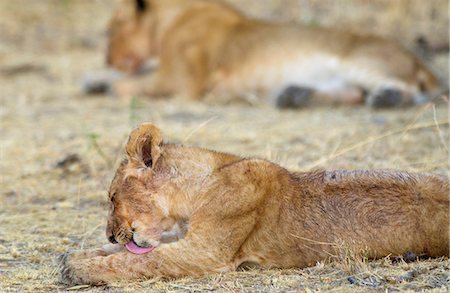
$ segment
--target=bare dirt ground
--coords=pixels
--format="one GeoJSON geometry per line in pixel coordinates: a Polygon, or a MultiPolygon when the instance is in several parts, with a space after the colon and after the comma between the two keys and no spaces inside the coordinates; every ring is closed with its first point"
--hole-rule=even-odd
{"type": "MultiPolygon", "coordinates": [[[[64,286],[58,285],[55,258],[67,250],[105,245],[106,192],[117,162],[122,156],[122,148],[129,132],[138,122],[151,121],[160,126],[169,141],[201,146],[221,151],[270,159],[294,170],[309,170],[321,168],[391,168],[448,174],[449,120],[447,103],[442,103],[395,111],[372,111],[363,107],[316,107],[294,111],[282,111],[261,105],[253,106],[234,105],[224,106],[175,100],[157,101],[143,98],[123,99],[106,96],[86,96],[80,93],[80,79],[86,71],[103,67],[104,29],[113,6],[109,1],[56,1],[12,1],[0,0],[0,84],[1,152],[0,219],[0,292],[28,291],[32,292],[66,290],[64,286]]],[[[198,279],[186,278],[172,281],[152,280],[130,283],[115,283],[101,287],[77,287],[68,289],[121,292],[138,290],[159,292],[204,291],[262,292],[365,291],[369,289],[394,291],[401,290],[446,292],[449,287],[449,259],[432,259],[408,263],[390,258],[374,261],[368,261],[343,252],[340,258],[301,270],[260,270],[213,275],[198,279]]],[[[443,79],[448,78],[448,57],[446,52],[429,61],[443,79]]],[[[263,5],[274,5],[281,1],[251,1],[243,9],[264,14],[263,5]],[[251,5],[259,5],[260,10],[253,10],[251,5]]],[[[445,1],[430,1],[430,5],[448,11],[445,1]]],[[[276,11],[290,11],[288,6],[278,5],[276,11]]]]}

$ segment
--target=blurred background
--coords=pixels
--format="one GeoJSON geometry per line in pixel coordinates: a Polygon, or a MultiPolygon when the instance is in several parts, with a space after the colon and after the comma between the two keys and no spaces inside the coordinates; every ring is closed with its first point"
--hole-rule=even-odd
{"type": "MultiPolygon", "coordinates": [[[[105,243],[106,193],[117,162],[123,156],[122,148],[130,130],[140,122],[151,121],[161,127],[167,141],[178,142],[249,156],[269,159],[293,170],[304,171],[323,168],[334,169],[392,168],[448,174],[449,140],[448,104],[430,104],[406,109],[375,111],[362,107],[321,107],[282,111],[266,106],[210,105],[199,102],[170,100],[157,101],[147,98],[122,99],[105,95],[87,96],[81,92],[81,79],[87,71],[104,68],[107,26],[117,0],[0,0],[0,103],[1,133],[0,172],[0,290],[48,291],[57,289],[54,261],[55,256],[69,249],[98,246],[105,243]]],[[[395,40],[422,58],[444,82],[448,84],[448,51],[449,37],[448,0],[228,0],[249,16],[268,19],[334,27],[339,29],[379,34],[395,40]]],[[[224,277],[223,282],[230,282],[228,289],[259,285],[262,291],[294,289],[304,285],[325,290],[333,288],[349,289],[345,271],[327,265],[310,271],[286,272],[278,283],[272,280],[274,272],[224,277]],[[331,272],[337,276],[332,283],[322,281],[331,272]]],[[[419,290],[444,286],[448,263],[443,260],[417,266],[429,266],[418,275],[413,283],[397,283],[397,287],[409,285],[408,289],[419,290]]],[[[364,269],[388,278],[412,268],[386,266],[381,262],[364,269]]],[[[178,290],[169,283],[149,283],[142,288],[158,288],[178,290]]],[[[192,289],[207,290],[198,279],[192,289]]]]}
{"type": "MultiPolygon", "coordinates": [[[[442,80],[448,80],[448,69],[447,62],[449,38],[448,1],[444,0],[423,1],[419,0],[346,0],[342,1],[324,0],[226,0],[247,14],[254,17],[284,21],[298,22],[310,25],[330,26],[338,29],[372,33],[388,37],[397,41],[412,51],[416,52],[430,63],[442,80]]],[[[13,57],[17,54],[25,62],[27,58],[49,54],[54,57],[67,56],[67,67],[71,61],[77,63],[75,58],[69,58],[68,53],[76,52],[80,55],[87,51],[96,51],[98,58],[90,60],[89,64],[76,64],[77,66],[84,65],[89,68],[102,66],[105,41],[105,32],[108,22],[117,0],[48,0],[30,1],[24,0],[10,1],[2,0],[0,4],[0,61],[3,67],[21,62],[13,57]]],[[[30,60],[37,64],[39,60],[30,60]]],[[[70,78],[64,75],[59,78],[70,78]]]]}

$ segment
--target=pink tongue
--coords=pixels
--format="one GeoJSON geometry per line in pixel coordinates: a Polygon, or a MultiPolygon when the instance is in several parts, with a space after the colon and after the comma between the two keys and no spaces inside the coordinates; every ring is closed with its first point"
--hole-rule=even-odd
{"type": "Polygon", "coordinates": [[[136,254],[144,254],[150,252],[155,248],[153,247],[147,247],[145,248],[137,246],[133,241],[131,241],[126,244],[125,245],[126,249],[130,252],[136,254]]]}

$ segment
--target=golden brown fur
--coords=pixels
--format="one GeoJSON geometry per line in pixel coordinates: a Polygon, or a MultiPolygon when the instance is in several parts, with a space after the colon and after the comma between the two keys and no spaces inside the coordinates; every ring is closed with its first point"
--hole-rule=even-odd
{"type": "Polygon", "coordinates": [[[108,55],[108,63],[117,68],[134,73],[149,59],[159,60],[157,71],[149,76],[120,81],[116,85],[116,91],[122,95],[146,94],[152,96],[180,95],[190,98],[199,98],[209,94],[217,99],[234,97],[243,98],[262,98],[272,104],[297,106],[302,104],[303,100],[295,101],[295,97],[303,89],[310,89],[335,101],[357,103],[362,101],[364,91],[368,92],[367,103],[374,107],[393,106],[423,102],[425,94],[438,90],[438,82],[435,76],[414,56],[393,42],[380,37],[369,35],[358,35],[331,29],[289,24],[279,24],[247,18],[234,9],[218,1],[196,0],[123,0],[110,23],[110,41],[108,55]],[[288,87],[298,87],[297,91],[285,93],[288,87]],[[280,97],[287,94],[286,101],[280,101],[280,97]]]}
{"type": "Polygon", "coordinates": [[[95,283],[143,278],[193,276],[234,270],[243,262],[252,262],[264,267],[307,267],[338,254],[342,244],[357,250],[363,250],[369,257],[376,258],[392,255],[400,255],[408,251],[435,257],[449,255],[449,179],[431,174],[415,174],[390,170],[368,171],[322,171],[303,173],[292,173],[274,163],[258,159],[246,159],[233,155],[202,149],[164,143],[159,129],[148,123],[140,126],[131,133],[126,149],[127,156],[118,169],[109,190],[110,212],[107,228],[107,236],[111,242],[119,242],[114,249],[107,248],[66,254],[63,259],[62,280],[69,284],[95,283]],[[122,249],[122,245],[132,240],[139,245],[156,247],[151,253],[136,255],[122,249]],[[165,237],[171,233],[177,235],[168,241],[165,237]]]}

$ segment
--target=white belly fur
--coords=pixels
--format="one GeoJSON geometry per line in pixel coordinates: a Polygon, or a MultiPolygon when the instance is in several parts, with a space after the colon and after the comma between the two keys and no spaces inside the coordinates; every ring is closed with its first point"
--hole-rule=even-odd
{"type": "Polygon", "coordinates": [[[404,88],[405,86],[403,82],[388,77],[378,70],[372,69],[366,64],[355,64],[333,55],[318,54],[307,57],[303,54],[293,58],[285,57],[284,60],[273,60],[276,58],[261,58],[257,61],[249,62],[232,72],[228,76],[216,81],[213,92],[219,95],[233,95],[237,96],[254,95],[263,96],[268,102],[273,103],[279,95],[286,87],[295,85],[310,88],[322,93],[329,94],[357,86],[368,90],[372,90],[380,86],[390,85],[404,88]]]}

